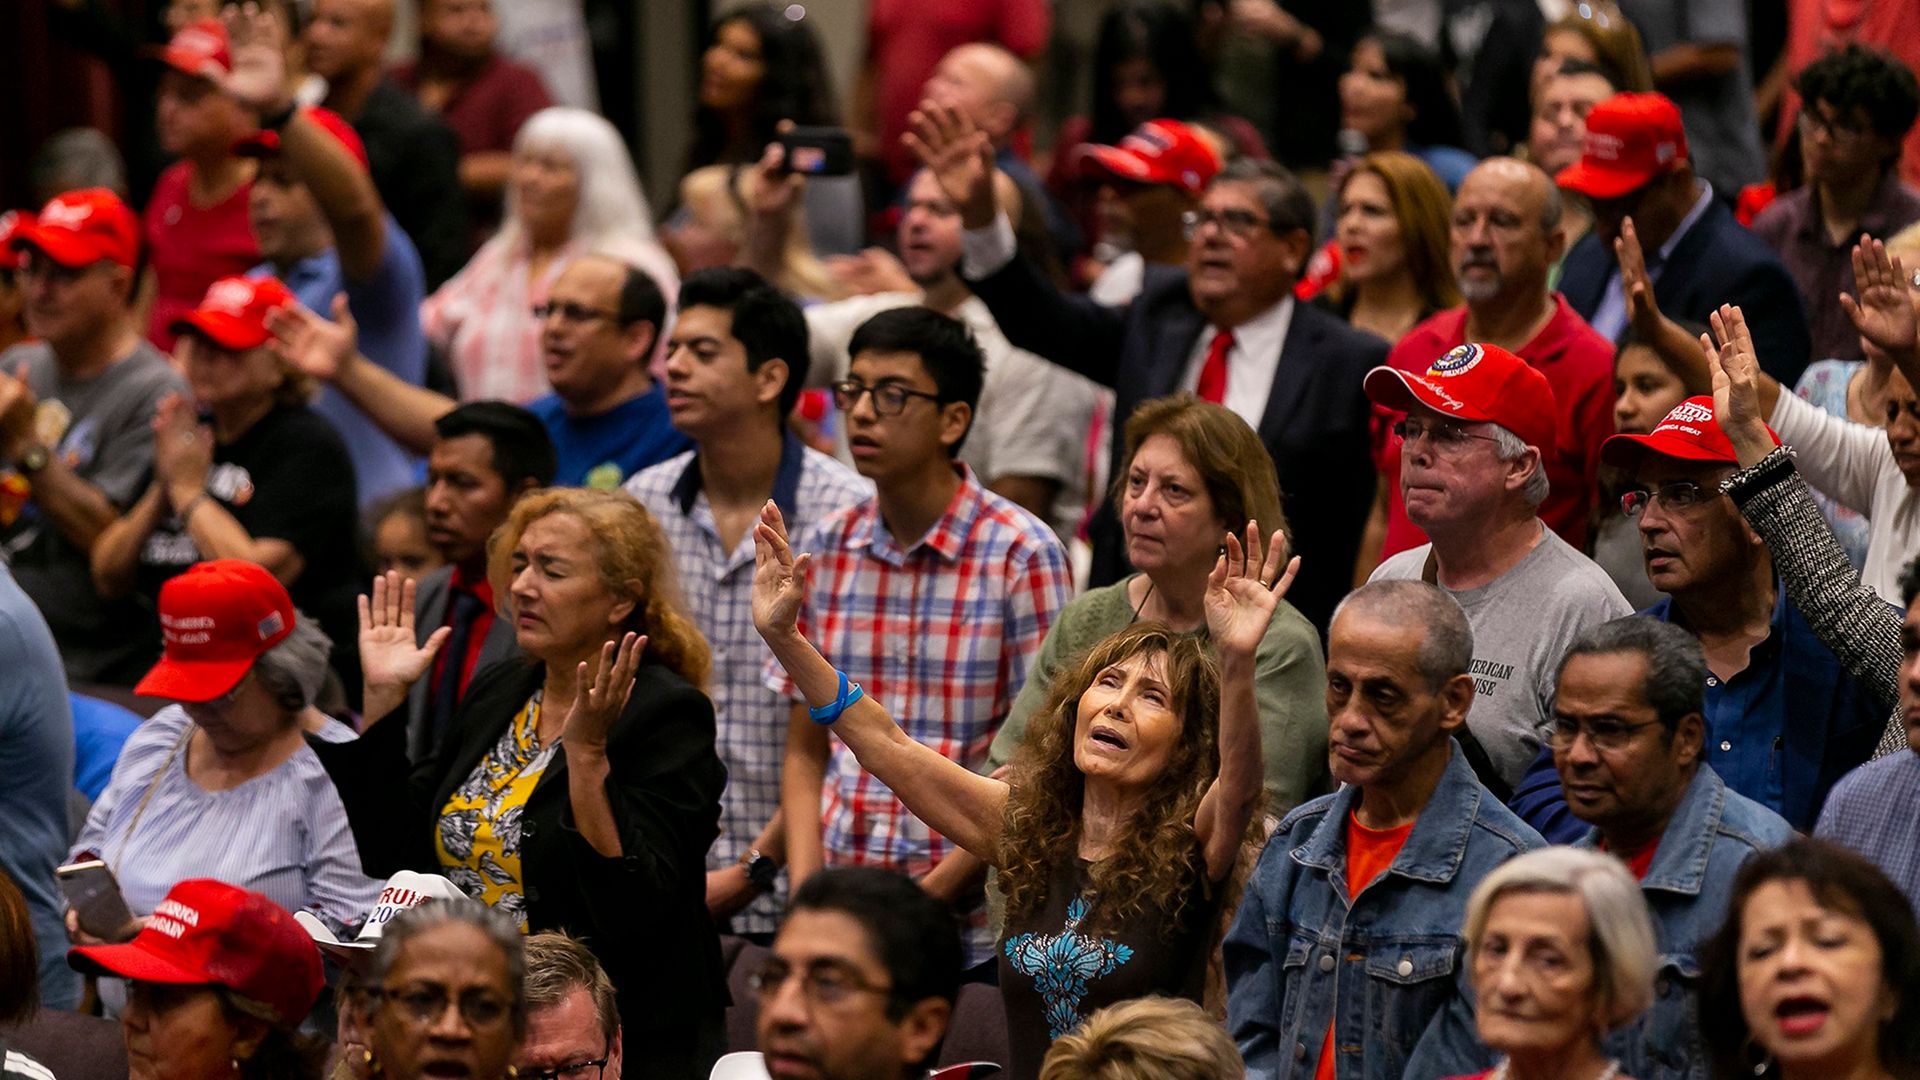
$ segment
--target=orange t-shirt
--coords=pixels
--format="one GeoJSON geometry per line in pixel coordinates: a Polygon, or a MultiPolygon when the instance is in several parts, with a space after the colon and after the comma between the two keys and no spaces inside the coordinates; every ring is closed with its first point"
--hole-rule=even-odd
{"type": "MultiPolygon", "coordinates": [[[[1416,822],[1385,830],[1369,829],[1358,822],[1356,813],[1350,812],[1346,827],[1348,900],[1355,899],[1373,880],[1388,869],[1404,845],[1416,822]]],[[[1335,1047],[1334,1021],[1330,1020],[1315,1076],[1317,1080],[1335,1080],[1335,1047]]]]}

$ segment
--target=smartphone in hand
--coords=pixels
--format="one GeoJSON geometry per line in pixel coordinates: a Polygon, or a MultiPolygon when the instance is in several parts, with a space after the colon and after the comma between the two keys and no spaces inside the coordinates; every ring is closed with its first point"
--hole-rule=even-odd
{"type": "Polygon", "coordinates": [[[810,176],[836,176],[850,174],[855,166],[851,136],[845,129],[830,127],[803,127],[792,127],[777,137],[783,149],[785,168],[792,172],[810,176]]]}
{"type": "Polygon", "coordinates": [[[131,938],[136,931],[135,917],[126,903],[111,869],[100,859],[90,859],[56,867],[56,877],[69,904],[76,914],[80,929],[91,936],[107,942],[120,942],[131,938]]]}

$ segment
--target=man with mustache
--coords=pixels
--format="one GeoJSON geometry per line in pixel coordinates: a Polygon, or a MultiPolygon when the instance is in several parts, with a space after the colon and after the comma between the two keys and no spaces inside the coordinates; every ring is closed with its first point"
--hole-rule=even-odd
{"type": "MultiPolygon", "coordinates": [[[[1450,233],[1452,265],[1465,305],[1436,314],[1407,333],[1393,349],[1387,364],[1406,372],[1424,371],[1433,358],[1470,341],[1491,343],[1521,357],[1548,379],[1556,408],[1558,445],[1541,447],[1549,488],[1538,516],[1568,544],[1583,549],[1596,490],[1599,445],[1613,432],[1613,347],[1587,324],[1549,284],[1551,271],[1563,252],[1562,197],[1549,177],[1535,165],[1502,156],[1484,161],[1467,175],[1456,196],[1450,233]]],[[[1384,529],[1381,559],[1421,544],[1426,537],[1408,517],[1399,490],[1399,448],[1388,434],[1398,415],[1379,415],[1376,463],[1381,478],[1370,530],[1384,529]]]]}

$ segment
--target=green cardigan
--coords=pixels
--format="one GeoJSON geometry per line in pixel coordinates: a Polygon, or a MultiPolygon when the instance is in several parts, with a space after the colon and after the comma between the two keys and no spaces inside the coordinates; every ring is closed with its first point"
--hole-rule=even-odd
{"type": "MultiPolygon", "coordinates": [[[[1256,654],[1256,696],[1260,715],[1267,813],[1280,818],[1300,803],[1329,791],[1325,666],[1319,636],[1311,624],[1289,602],[1280,601],[1256,654]]],[[[1008,718],[992,742],[985,772],[1011,761],[1024,740],[1028,721],[1044,704],[1051,681],[1079,655],[1109,635],[1126,628],[1134,620],[1125,580],[1089,590],[1061,610],[1044,640],[1008,718]]]]}

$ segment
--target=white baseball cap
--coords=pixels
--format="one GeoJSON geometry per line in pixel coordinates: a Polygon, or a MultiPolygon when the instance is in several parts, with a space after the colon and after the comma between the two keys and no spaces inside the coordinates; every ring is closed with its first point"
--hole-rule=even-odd
{"type": "Polygon", "coordinates": [[[466,893],[444,876],[402,871],[389,878],[356,937],[350,941],[341,941],[321,918],[306,910],[297,911],[293,917],[322,950],[343,961],[365,955],[377,945],[384,932],[385,925],[403,911],[433,900],[465,899],[466,893]]]}

